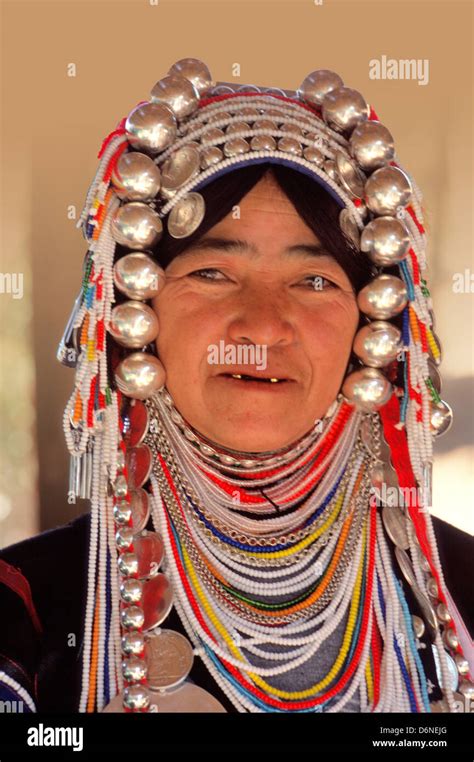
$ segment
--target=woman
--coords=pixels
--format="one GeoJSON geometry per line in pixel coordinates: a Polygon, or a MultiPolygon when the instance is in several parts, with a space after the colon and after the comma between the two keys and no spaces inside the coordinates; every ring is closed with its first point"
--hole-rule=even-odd
{"type": "Polygon", "coordinates": [[[432,437],[450,427],[451,410],[439,397],[439,358],[424,270],[424,232],[419,190],[394,159],[393,139],[363,97],[326,69],[310,73],[297,92],[215,86],[204,63],[183,58],[154,87],[150,102],[140,103],[103,144],[99,169],[88,194],[81,222],[88,242],[83,287],[60,348],[60,360],[76,368],[76,386],[64,414],[65,435],[72,458],[70,497],[91,497],[91,512],[66,526],[4,550],[1,559],[2,598],[14,624],[3,636],[0,682],[4,699],[23,701],[30,711],[424,712],[465,710],[472,695],[468,646],[467,611],[456,558],[467,555],[467,535],[429,517],[432,437]],[[61,569],[76,570],[61,583],[61,569]]]}

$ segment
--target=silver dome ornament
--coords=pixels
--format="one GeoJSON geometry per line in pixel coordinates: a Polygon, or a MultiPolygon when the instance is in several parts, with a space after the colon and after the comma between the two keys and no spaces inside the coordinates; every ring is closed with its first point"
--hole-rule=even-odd
{"type": "Polygon", "coordinates": [[[127,629],[139,629],[143,626],[145,617],[144,616],[144,612],[142,608],[135,605],[131,605],[126,607],[121,610],[121,617],[122,625],[127,629]]]}
{"type": "Polygon", "coordinates": [[[138,352],[134,352],[122,360],[117,367],[114,375],[117,386],[123,394],[134,399],[144,400],[163,387],[165,382],[166,374],[165,370],[161,362],[155,357],[148,353],[138,352]]]}
{"type": "Polygon", "coordinates": [[[117,498],[124,498],[127,494],[128,490],[128,486],[127,481],[124,475],[118,475],[114,482],[113,486],[113,490],[114,494],[117,498]]]}
{"type": "Polygon", "coordinates": [[[268,135],[258,135],[251,138],[250,145],[252,150],[256,151],[261,150],[276,150],[277,146],[276,140],[272,136],[268,135]]]}
{"type": "Polygon", "coordinates": [[[115,212],[112,218],[111,229],[112,236],[117,243],[132,248],[143,250],[151,247],[159,241],[162,235],[163,227],[162,222],[158,214],[146,204],[141,202],[130,202],[119,207],[115,212]]]}
{"type": "Polygon", "coordinates": [[[192,114],[198,109],[199,101],[199,93],[191,81],[185,77],[177,74],[169,74],[157,82],[154,86],[151,92],[150,98],[153,103],[165,103],[171,110],[179,121],[192,114]]]}
{"type": "Polygon", "coordinates": [[[412,195],[412,187],[411,182],[406,173],[399,168],[394,166],[386,166],[378,169],[373,172],[368,179],[365,188],[365,201],[370,210],[374,213],[380,216],[385,215],[390,215],[395,216],[400,206],[405,207],[410,203],[412,195]]]}
{"type": "Polygon", "coordinates": [[[123,653],[129,655],[139,655],[144,653],[145,649],[145,638],[142,632],[136,631],[129,631],[121,638],[121,648],[123,653]]]}
{"type": "Polygon", "coordinates": [[[115,539],[117,547],[121,550],[129,550],[132,545],[133,541],[133,528],[128,526],[123,526],[116,532],[115,539]]]}
{"type": "Polygon", "coordinates": [[[204,133],[201,134],[201,143],[206,142],[209,140],[220,140],[225,138],[225,133],[223,129],[217,127],[213,128],[212,127],[207,129],[204,133]]]}
{"type": "Polygon", "coordinates": [[[281,125],[280,129],[282,132],[289,133],[294,137],[297,138],[303,137],[304,131],[302,128],[293,124],[285,122],[281,125]]]}
{"type": "Polygon", "coordinates": [[[123,694],[123,702],[127,708],[134,710],[141,711],[146,710],[150,704],[150,698],[148,693],[142,684],[137,683],[126,687],[123,694]]]}
{"type": "Polygon", "coordinates": [[[146,103],[135,107],[128,116],[125,125],[125,129],[128,142],[133,148],[144,151],[152,155],[156,154],[164,150],[173,143],[177,135],[177,121],[173,111],[164,103],[146,103]]]}
{"type": "Polygon", "coordinates": [[[212,77],[207,65],[198,59],[192,58],[183,58],[173,64],[168,71],[168,75],[176,74],[186,78],[192,83],[201,97],[208,90],[215,86],[215,82],[212,77]]]}
{"type": "Polygon", "coordinates": [[[118,569],[122,575],[127,576],[132,576],[137,574],[138,568],[138,559],[136,554],[132,552],[125,552],[120,554],[117,560],[118,569]]]}
{"type": "Polygon", "coordinates": [[[394,141],[393,137],[390,132],[384,125],[377,121],[371,120],[367,120],[358,125],[351,134],[349,141],[349,149],[351,154],[356,160],[361,168],[365,171],[372,171],[385,165],[392,160],[395,154],[394,141]]]}
{"type": "Polygon", "coordinates": [[[269,131],[277,130],[278,128],[277,124],[274,120],[266,119],[268,118],[263,118],[255,121],[253,125],[253,129],[257,130],[258,129],[263,129],[269,131]]]}
{"type": "Polygon", "coordinates": [[[459,692],[466,698],[470,701],[474,701],[474,685],[472,681],[465,679],[467,680],[461,680],[459,684],[459,692]]]}
{"type": "Polygon", "coordinates": [[[453,421],[453,412],[451,407],[445,401],[441,400],[440,402],[432,405],[431,414],[431,430],[433,435],[440,436],[445,433],[451,428],[453,421]]]}
{"type": "Polygon", "coordinates": [[[147,305],[140,301],[131,300],[118,305],[113,308],[111,314],[110,323],[108,327],[109,332],[120,345],[129,348],[137,349],[145,346],[155,340],[158,335],[159,329],[158,319],[153,309],[147,305]]]}
{"type": "Polygon", "coordinates": [[[453,655],[456,665],[458,671],[460,675],[465,675],[470,672],[470,668],[469,663],[465,657],[461,654],[457,653],[453,655]]]}
{"type": "Polygon", "coordinates": [[[207,120],[207,125],[209,125],[217,121],[223,120],[227,120],[231,118],[232,118],[232,114],[226,111],[223,112],[219,111],[209,116],[207,120]]]}
{"type": "Polygon", "coordinates": [[[166,278],[164,270],[145,252],[133,252],[120,258],[115,264],[113,270],[113,275],[114,283],[118,290],[133,300],[140,300],[144,301],[154,298],[163,287],[165,283],[166,278]]]}
{"type": "Polygon", "coordinates": [[[368,119],[370,112],[369,107],[361,93],[349,87],[342,86],[327,93],[322,102],[322,116],[327,125],[336,131],[343,133],[350,133],[359,123],[368,119]]]}
{"type": "Polygon", "coordinates": [[[278,150],[287,153],[297,156],[302,156],[302,146],[300,142],[295,138],[289,137],[283,137],[278,140],[278,150]]]}
{"type": "Polygon", "coordinates": [[[205,202],[203,196],[197,192],[190,192],[180,199],[172,209],[168,216],[167,226],[169,234],[174,238],[184,238],[189,236],[200,226],[205,214],[205,202]]]}
{"type": "Polygon", "coordinates": [[[362,231],[360,243],[361,250],[367,253],[371,260],[378,266],[390,266],[395,265],[402,261],[407,255],[410,245],[409,232],[403,223],[395,217],[387,216],[374,218],[362,231]]]}
{"type": "Polygon", "coordinates": [[[353,350],[363,363],[368,366],[378,368],[384,367],[395,360],[402,347],[400,330],[396,326],[384,321],[374,321],[360,329],[356,335],[353,346],[353,350]]]}
{"type": "Polygon", "coordinates": [[[133,655],[123,660],[122,665],[122,672],[124,679],[128,682],[139,682],[146,678],[148,669],[147,664],[142,658],[133,655]]]}
{"type": "Polygon", "coordinates": [[[223,160],[224,156],[222,150],[217,146],[210,146],[201,150],[200,158],[200,162],[201,169],[205,170],[212,165],[223,160]]]}
{"type": "Polygon", "coordinates": [[[234,122],[228,125],[225,130],[225,135],[233,135],[243,131],[247,131],[250,129],[249,124],[243,121],[237,121],[239,122],[234,122]]]}
{"type": "Polygon", "coordinates": [[[353,405],[359,410],[366,412],[374,412],[387,403],[391,396],[392,392],[392,385],[376,368],[363,368],[348,375],[345,380],[342,387],[342,392],[348,402],[353,405]]]}
{"type": "Polygon", "coordinates": [[[312,146],[306,146],[303,151],[303,156],[309,161],[314,162],[318,166],[322,166],[324,161],[324,156],[320,150],[312,146]]]}
{"type": "Polygon", "coordinates": [[[250,146],[247,140],[241,137],[233,137],[226,141],[223,146],[224,153],[226,157],[230,157],[246,153],[250,150],[250,146]]]}
{"type": "Polygon", "coordinates": [[[151,158],[146,154],[136,151],[132,151],[121,155],[112,173],[111,178],[117,196],[122,200],[137,201],[145,201],[153,199],[159,192],[161,184],[161,175],[160,170],[151,158]]]}
{"type": "Polygon", "coordinates": [[[127,525],[132,517],[132,513],[130,503],[126,500],[121,500],[114,505],[113,512],[115,522],[120,525],[127,525]]]}
{"type": "Polygon", "coordinates": [[[366,181],[366,177],[363,173],[342,151],[338,151],[335,157],[337,172],[341,184],[349,194],[356,198],[362,200],[364,193],[364,189],[366,181]]]}
{"type": "Polygon", "coordinates": [[[357,298],[359,309],[365,314],[371,318],[379,320],[385,320],[397,315],[403,310],[407,303],[408,296],[406,287],[403,281],[394,275],[383,274],[376,277],[359,292],[357,298]]]}
{"type": "Polygon", "coordinates": [[[312,106],[320,106],[328,93],[343,86],[343,81],[337,73],[329,70],[322,69],[316,70],[307,75],[300,86],[297,90],[297,95],[300,100],[312,106]]]}
{"type": "Polygon", "coordinates": [[[161,171],[162,190],[169,192],[173,192],[178,190],[184,185],[193,177],[199,173],[200,167],[200,154],[198,149],[194,146],[187,145],[177,150],[162,164],[161,171]]]}
{"type": "Polygon", "coordinates": [[[123,580],[120,586],[120,594],[123,601],[129,604],[135,603],[139,603],[142,597],[143,587],[143,582],[135,578],[131,577],[123,580]]]}

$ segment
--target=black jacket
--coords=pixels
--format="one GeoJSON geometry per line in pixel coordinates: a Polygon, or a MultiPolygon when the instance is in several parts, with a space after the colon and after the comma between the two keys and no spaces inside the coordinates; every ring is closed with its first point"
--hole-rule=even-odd
{"type": "MultiPolygon", "coordinates": [[[[0,670],[8,674],[32,696],[38,711],[77,713],[80,695],[83,637],[83,623],[86,600],[88,547],[90,514],[86,513],[65,525],[44,532],[0,551],[0,609],[3,624],[0,630],[0,670]]],[[[434,527],[447,586],[472,637],[474,629],[474,608],[472,604],[473,554],[473,537],[433,516],[434,527]]],[[[235,708],[219,687],[200,658],[196,657],[189,677],[198,685],[212,693],[224,706],[228,712],[236,712],[235,708]]],[[[420,651],[426,674],[433,684],[438,685],[430,646],[420,651]]],[[[163,624],[186,635],[174,606],[163,624]]],[[[411,611],[416,612],[417,606],[402,576],[397,574],[403,586],[411,611]]],[[[0,673],[0,699],[15,699],[13,692],[3,685],[0,673]]],[[[429,700],[442,698],[436,687],[429,700]]]]}

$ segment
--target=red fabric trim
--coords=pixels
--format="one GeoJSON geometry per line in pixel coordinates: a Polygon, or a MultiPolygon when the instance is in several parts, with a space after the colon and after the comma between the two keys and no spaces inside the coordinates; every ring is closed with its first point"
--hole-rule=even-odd
{"type": "Polygon", "coordinates": [[[33,602],[30,584],[20,571],[0,558],[0,581],[20,596],[24,602],[36,630],[40,634],[44,631],[33,602]]]}

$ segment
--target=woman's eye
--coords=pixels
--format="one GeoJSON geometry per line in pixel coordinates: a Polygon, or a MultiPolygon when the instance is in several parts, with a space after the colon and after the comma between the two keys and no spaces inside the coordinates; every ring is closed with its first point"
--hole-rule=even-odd
{"type": "Polygon", "coordinates": [[[221,275],[223,279],[225,276],[219,270],[212,268],[205,268],[198,270],[189,273],[190,276],[196,277],[202,279],[215,281],[216,280],[220,280],[222,279],[214,276],[221,275]]]}
{"type": "Polygon", "coordinates": [[[336,284],[324,277],[319,275],[315,275],[313,276],[309,276],[302,281],[309,284],[312,289],[316,291],[321,291],[326,290],[330,288],[337,288],[336,284]]]}

